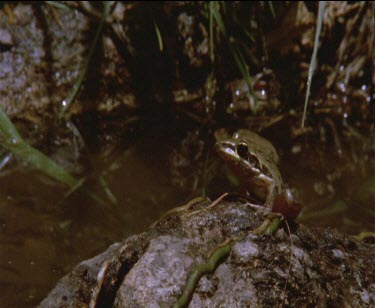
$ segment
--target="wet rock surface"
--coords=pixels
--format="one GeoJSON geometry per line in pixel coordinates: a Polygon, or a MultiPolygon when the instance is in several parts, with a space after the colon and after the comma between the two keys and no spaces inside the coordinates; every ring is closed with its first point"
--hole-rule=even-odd
{"type": "Polygon", "coordinates": [[[47,15],[42,6],[19,4],[12,9],[13,19],[12,23],[7,15],[2,14],[0,18],[0,29],[10,34],[12,44],[0,52],[0,64],[1,68],[0,79],[0,86],[1,104],[10,116],[22,116],[40,114],[47,111],[56,96],[51,94],[58,94],[56,90],[58,86],[71,86],[78,74],[79,67],[83,59],[82,57],[85,50],[84,46],[80,43],[88,26],[87,20],[80,14],[69,10],[54,19],[47,15]]]}
{"type": "MultiPolygon", "coordinates": [[[[71,8],[59,8],[45,4],[31,4],[19,3],[11,6],[11,18],[5,14],[0,14],[0,103],[10,117],[25,119],[37,123],[41,118],[53,116],[61,108],[63,100],[67,97],[85,64],[98,22],[84,14],[80,10],[71,8]]],[[[84,87],[77,99],[78,103],[73,106],[71,112],[75,114],[89,110],[108,112],[117,107],[125,105],[134,107],[134,95],[130,93],[129,76],[123,60],[116,49],[113,42],[107,35],[99,43],[100,51],[96,52],[86,75],[84,87]],[[113,88],[119,89],[114,93],[113,88]]]]}
{"type": "Polygon", "coordinates": [[[147,232],[129,238],[120,243],[113,244],[107,251],[96,257],[78,265],[73,272],[62,278],[55,288],[40,305],[40,307],[71,307],[93,305],[122,307],[137,306],[172,306],[181,294],[190,272],[198,265],[206,261],[209,254],[228,238],[236,238],[232,245],[230,255],[210,274],[204,275],[200,280],[191,299],[190,307],[244,306],[271,307],[282,304],[295,307],[310,305],[323,307],[328,305],[339,306],[367,307],[375,304],[375,252],[373,246],[354,240],[330,228],[312,228],[305,226],[291,226],[291,235],[284,224],[274,235],[268,236],[255,235],[252,230],[261,224],[263,218],[249,203],[224,201],[208,211],[196,212],[197,208],[206,207],[211,202],[202,201],[187,209],[179,210],[162,219],[147,232]]]}

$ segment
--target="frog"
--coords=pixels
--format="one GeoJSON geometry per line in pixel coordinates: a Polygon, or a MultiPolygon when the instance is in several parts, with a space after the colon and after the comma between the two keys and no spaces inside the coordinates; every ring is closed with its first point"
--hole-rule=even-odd
{"type": "Polygon", "coordinates": [[[242,186],[247,192],[265,205],[268,209],[272,209],[274,201],[276,196],[281,194],[283,189],[283,182],[279,170],[277,166],[279,159],[277,152],[271,142],[252,131],[245,129],[240,129],[234,133],[232,137],[223,139],[216,142],[215,149],[219,156],[232,170],[238,177],[242,186]]]}
{"type": "MultiPolygon", "coordinates": [[[[280,220],[280,216],[293,219],[297,217],[301,209],[301,204],[297,192],[293,189],[285,188],[277,165],[279,161],[278,155],[271,142],[256,133],[246,129],[241,129],[234,133],[232,137],[228,137],[225,130],[218,129],[215,133],[217,141],[215,145],[215,149],[218,154],[233,170],[240,180],[243,186],[250,195],[254,196],[266,205],[265,211],[261,210],[267,217],[263,224],[253,231],[255,234],[263,234],[268,232],[268,226],[273,224],[275,216],[270,214],[276,214],[276,219],[280,220]]],[[[192,207],[203,200],[201,196],[184,205],[173,209],[164,214],[157,222],[151,225],[151,228],[155,228],[162,220],[176,213],[180,213],[182,217],[189,217],[211,209],[222,201],[230,193],[225,193],[210,204],[208,207],[191,212],[188,212],[192,207]]],[[[259,209],[258,205],[254,206],[259,209]]],[[[272,230],[276,229],[272,226],[272,230]]]]}
{"type": "Polygon", "coordinates": [[[293,220],[298,216],[302,208],[302,204],[300,196],[297,190],[286,186],[283,181],[278,167],[279,159],[277,152],[272,143],[255,132],[245,129],[240,129],[234,133],[232,137],[223,137],[223,132],[217,135],[218,140],[215,145],[215,149],[218,154],[239,178],[242,186],[249,195],[253,196],[265,205],[266,212],[281,215],[285,218],[293,220]]]}

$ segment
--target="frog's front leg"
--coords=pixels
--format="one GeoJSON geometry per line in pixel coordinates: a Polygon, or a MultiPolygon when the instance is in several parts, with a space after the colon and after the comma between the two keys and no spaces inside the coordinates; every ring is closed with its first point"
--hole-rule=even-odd
{"type": "Polygon", "coordinates": [[[174,214],[178,214],[188,210],[195,205],[201,202],[209,200],[205,197],[196,197],[188,202],[188,203],[178,207],[173,208],[170,210],[166,212],[155,222],[150,226],[151,229],[156,227],[160,222],[166,218],[171,216],[174,214]]]}
{"type": "Polygon", "coordinates": [[[276,195],[276,186],[274,181],[269,177],[265,175],[260,175],[259,177],[262,183],[264,183],[266,189],[265,190],[265,201],[264,205],[270,210],[272,209],[274,200],[276,195]]]}

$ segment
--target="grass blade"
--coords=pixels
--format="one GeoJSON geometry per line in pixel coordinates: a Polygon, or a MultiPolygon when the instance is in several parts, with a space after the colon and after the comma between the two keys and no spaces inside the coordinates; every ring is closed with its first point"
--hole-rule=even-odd
{"type": "Polygon", "coordinates": [[[318,46],[320,33],[323,20],[324,9],[325,7],[326,1],[319,1],[319,9],[317,21],[317,26],[315,36],[314,46],[310,64],[309,69],[309,70],[306,93],[305,98],[304,108],[301,127],[303,128],[304,126],[305,121],[308,102],[312,80],[314,69],[315,69],[318,46]]]}
{"type": "Polygon", "coordinates": [[[10,120],[1,106],[0,107],[0,139],[3,146],[24,161],[28,162],[32,166],[58,181],[63,183],[71,187],[77,184],[77,180],[52,160],[42,153],[25,142],[19,134],[17,130],[10,120]]]}
{"type": "Polygon", "coordinates": [[[154,21],[155,32],[156,32],[159,48],[159,49],[162,53],[163,49],[163,42],[161,33],[159,28],[157,24],[154,21]]]}
{"type": "MultiPolygon", "coordinates": [[[[82,181],[75,178],[47,156],[24,141],[11,121],[3,109],[0,104],[0,142],[2,146],[11,152],[23,161],[24,161],[39,171],[52,178],[66,185],[71,188],[71,192],[81,186],[82,181]]],[[[103,205],[108,204],[103,199],[90,190],[84,189],[85,193],[95,201],[103,205]]],[[[117,204],[114,200],[117,201],[113,195],[112,198],[109,198],[112,203],[117,204]]]]}
{"type": "Polygon", "coordinates": [[[249,72],[247,64],[242,54],[238,49],[233,46],[230,49],[237,65],[237,66],[241,73],[247,84],[250,95],[254,98],[254,106],[251,105],[251,101],[249,98],[249,106],[251,111],[255,114],[257,111],[258,106],[257,101],[256,95],[253,90],[252,83],[252,79],[249,72]]]}
{"type": "Polygon", "coordinates": [[[105,2],[102,16],[93,41],[90,48],[89,54],[83,67],[67,98],[62,102],[62,107],[59,116],[62,119],[66,114],[77,95],[85,78],[87,71],[93,55],[102,32],[103,27],[112,5],[112,1],[108,1],[110,2],[105,2]]]}
{"type": "Polygon", "coordinates": [[[270,10],[272,16],[275,21],[276,18],[276,14],[274,9],[273,2],[271,1],[267,1],[268,6],[270,10]]]}
{"type": "Polygon", "coordinates": [[[69,7],[62,2],[60,1],[45,1],[43,2],[53,7],[60,9],[69,9],[69,7]]]}
{"type": "Polygon", "coordinates": [[[211,63],[214,63],[214,46],[213,21],[213,9],[214,1],[210,1],[209,4],[209,24],[210,42],[210,55],[211,63]]]}
{"type": "MultiPolygon", "coordinates": [[[[254,98],[254,106],[251,105],[251,101],[249,99],[250,110],[254,113],[256,113],[258,105],[257,98],[253,90],[252,83],[252,79],[249,72],[247,64],[241,52],[235,45],[232,38],[228,36],[226,27],[221,15],[218,9],[219,5],[218,1],[212,1],[210,4],[210,12],[214,17],[220,29],[228,43],[230,51],[240,72],[242,76],[245,80],[247,84],[249,91],[250,95],[254,98]]],[[[225,7],[225,2],[222,6],[225,7]]]]}

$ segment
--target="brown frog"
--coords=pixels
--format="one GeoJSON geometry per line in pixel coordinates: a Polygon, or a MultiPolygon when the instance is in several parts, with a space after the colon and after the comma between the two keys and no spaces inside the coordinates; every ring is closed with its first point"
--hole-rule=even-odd
{"type": "Polygon", "coordinates": [[[254,196],[266,205],[268,209],[282,214],[289,217],[293,217],[297,216],[300,210],[300,203],[292,196],[294,192],[290,189],[284,190],[281,176],[277,164],[279,160],[276,150],[270,142],[264,138],[253,132],[245,129],[240,129],[230,138],[218,141],[215,146],[216,150],[220,157],[224,160],[240,179],[241,183],[250,194],[254,196]]]}

